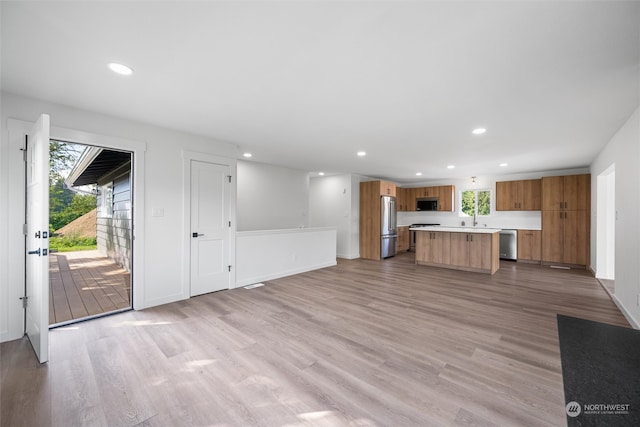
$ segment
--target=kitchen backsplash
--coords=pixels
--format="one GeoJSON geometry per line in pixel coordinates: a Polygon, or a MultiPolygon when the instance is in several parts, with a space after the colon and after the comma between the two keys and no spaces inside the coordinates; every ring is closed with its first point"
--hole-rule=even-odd
{"type": "MultiPolygon", "coordinates": [[[[533,229],[541,229],[541,211],[535,211],[519,212],[517,211],[500,211],[492,213],[490,216],[477,216],[478,226],[486,226],[490,228],[533,229]]],[[[433,223],[445,226],[461,226],[464,220],[466,226],[472,226],[473,217],[460,216],[458,212],[397,212],[397,225],[409,225],[417,223],[433,223]]]]}

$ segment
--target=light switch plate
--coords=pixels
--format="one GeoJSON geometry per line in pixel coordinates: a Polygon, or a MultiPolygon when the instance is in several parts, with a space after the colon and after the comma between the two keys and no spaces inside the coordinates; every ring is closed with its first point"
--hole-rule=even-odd
{"type": "Polygon", "coordinates": [[[152,208],[152,217],[163,217],[164,215],[164,209],[162,208],[152,208]]]}

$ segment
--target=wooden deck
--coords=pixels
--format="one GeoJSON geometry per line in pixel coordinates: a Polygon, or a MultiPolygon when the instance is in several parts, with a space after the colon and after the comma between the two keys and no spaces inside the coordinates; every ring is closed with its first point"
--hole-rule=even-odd
{"type": "Polygon", "coordinates": [[[101,255],[96,251],[79,251],[77,252],[52,253],[50,257],[50,276],[49,321],[52,325],[131,307],[131,288],[130,273],[115,263],[110,259],[101,255]]]}

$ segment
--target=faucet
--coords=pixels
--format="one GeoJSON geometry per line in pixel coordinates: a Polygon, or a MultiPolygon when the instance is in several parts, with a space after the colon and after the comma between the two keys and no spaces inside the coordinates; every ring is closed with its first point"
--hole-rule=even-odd
{"type": "Polygon", "coordinates": [[[478,213],[474,212],[473,221],[473,226],[476,227],[478,223],[477,218],[477,214],[478,213]]]}

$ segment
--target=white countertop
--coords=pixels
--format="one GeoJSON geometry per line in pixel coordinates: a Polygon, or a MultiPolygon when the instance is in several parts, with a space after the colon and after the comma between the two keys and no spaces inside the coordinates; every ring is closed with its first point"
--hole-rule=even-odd
{"type": "Polygon", "coordinates": [[[498,233],[503,229],[498,228],[478,227],[454,227],[432,226],[426,226],[422,227],[413,227],[409,229],[412,231],[425,231],[452,232],[469,233],[488,234],[498,233]]]}
{"type": "MultiPolygon", "coordinates": [[[[486,227],[475,227],[476,229],[483,228],[491,229],[506,230],[531,230],[538,231],[542,230],[540,226],[520,226],[490,227],[486,227]]],[[[437,228],[469,228],[473,229],[473,227],[453,226],[437,226],[437,228]]],[[[401,224],[396,227],[411,227],[411,224],[401,224]]],[[[433,231],[438,231],[436,230],[430,230],[433,231]]]]}

